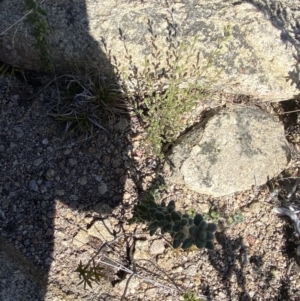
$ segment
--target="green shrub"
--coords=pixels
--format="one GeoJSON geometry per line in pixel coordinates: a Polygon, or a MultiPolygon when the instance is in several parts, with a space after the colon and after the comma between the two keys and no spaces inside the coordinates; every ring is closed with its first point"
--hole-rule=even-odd
{"type": "Polygon", "coordinates": [[[184,123],[183,118],[185,114],[190,113],[197,103],[206,99],[211,95],[211,85],[218,80],[221,69],[215,74],[213,78],[208,76],[208,70],[213,66],[216,59],[221,54],[222,44],[230,37],[230,26],[224,27],[224,33],[223,37],[217,40],[216,49],[209,54],[205,64],[200,62],[199,55],[195,50],[199,39],[196,37],[191,45],[184,43],[170,43],[170,47],[166,50],[158,48],[156,44],[156,36],[153,34],[151,39],[152,51],[151,57],[146,57],[141,68],[134,65],[129,51],[127,57],[129,61],[129,67],[118,71],[123,79],[126,93],[130,102],[146,127],[147,140],[152,149],[153,153],[158,156],[163,157],[162,151],[165,144],[172,143],[178,136],[189,124],[184,123]],[[163,65],[168,67],[161,67],[163,65]]]}

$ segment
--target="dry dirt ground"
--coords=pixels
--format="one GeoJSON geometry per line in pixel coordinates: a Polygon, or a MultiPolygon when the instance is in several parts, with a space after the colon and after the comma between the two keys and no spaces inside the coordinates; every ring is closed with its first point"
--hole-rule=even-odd
{"type": "MultiPolygon", "coordinates": [[[[300,142],[300,112],[284,113],[300,109],[300,101],[292,100],[278,104],[265,104],[264,108],[277,115],[285,125],[287,138],[293,149],[293,159],[289,169],[263,187],[255,187],[251,190],[220,198],[215,198],[190,192],[186,188],[169,184],[160,199],[175,201],[177,209],[183,212],[194,210],[201,213],[206,213],[213,208],[219,226],[216,236],[214,251],[202,250],[185,252],[181,250],[173,250],[170,244],[170,237],[158,235],[148,236],[145,224],[128,224],[127,220],[140,192],[148,187],[155,178],[160,166],[157,160],[144,156],[143,130],[136,119],[117,115],[105,124],[106,131],[99,131],[87,140],[67,136],[57,129],[54,121],[47,114],[50,107],[59,98],[56,83],[46,86],[50,79],[40,74],[26,73],[28,86],[20,74],[15,77],[1,76],[0,81],[0,236],[33,263],[41,285],[46,287],[39,296],[32,296],[29,300],[113,300],[148,301],[161,300],[172,301],[182,300],[182,291],[193,291],[204,300],[300,300],[299,272],[296,254],[297,240],[292,235],[293,230],[290,221],[275,214],[272,209],[281,203],[296,181],[300,160],[298,153],[300,142]],[[92,257],[103,269],[99,284],[93,282],[93,288],[84,287],[75,271],[81,261],[85,265],[92,257]]],[[[236,102],[247,102],[247,97],[236,99],[227,98],[221,105],[232,105],[236,102]]],[[[291,199],[297,202],[300,197],[298,187],[291,199]]]]}

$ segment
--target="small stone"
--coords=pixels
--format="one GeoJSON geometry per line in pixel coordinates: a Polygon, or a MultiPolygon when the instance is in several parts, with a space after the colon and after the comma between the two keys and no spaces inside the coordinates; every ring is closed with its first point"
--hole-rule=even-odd
{"type": "Polygon", "coordinates": [[[224,292],[219,292],[219,294],[218,294],[220,298],[224,298],[222,299],[226,298],[226,294],[222,293],[224,292]]]}
{"type": "Polygon", "coordinates": [[[73,158],[70,158],[68,161],[69,165],[72,167],[76,165],[77,165],[77,160],[73,158]]]}
{"type": "Polygon", "coordinates": [[[88,151],[89,153],[94,154],[96,151],[94,147],[89,147],[88,151]]]}
{"type": "Polygon", "coordinates": [[[143,241],[139,240],[137,241],[136,241],[134,258],[137,260],[140,259],[150,259],[151,257],[149,251],[148,241],[147,240],[143,241]]]}
{"type": "Polygon", "coordinates": [[[128,126],[128,123],[126,119],[125,118],[121,118],[119,122],[115,125],[115,129],[121,132],[124,132],[128,126]]]}
{"type": "Polygon", "coordinates": [[[46,138],[42,140],[42,144],[45,145],[47,145],[49,142],[47,138],[46,138]]]}
{"type": "Polygon", "coordinates": [[[73,244],[74,245],[79,248],[83,246],[85,244],[89,242],[89,236],[87,232],[88,231],[80,230],[75,236],[72,242],[73,244]]]}
{"type": "Polygon", "coordinates": [[[108,205],[104,203],[99,203],[94,206],[94,211],[98,213],[99,215],[104,216],[111,214],[112,210],[112,208],[108,205]]]}
{"type": "Polygon", "coordinates": [[[92,236],[96,237],[102,240],[103,241],[109,241],[114,239],[114,237],[112,234],[113,228],[110,222],[111,221],[106,220],[104,221],[96,221],[88,231],[88,234],[92,236]]]}
{"type": "Polygon", "coordinates": [[[157,240],[153,241],[153,242],[150,247],[150,254],[153,255],[158,255],[163,253],[165,249],[164,244],[162,240],[157,240]]]}
{"type": "Polygon", "coordinates": [[[46,234],[46,236],[53,236],[53,229],[49,229],[51,228],[47,229],[46,234]]]}
{"type": "Polygon", "coordinates": [[[68,219],[72,219],[74,216],[72,212],[67,212],[66,217],[68,219]]]}
{"type": "Polygon", "coordinates": [[[47,188],[44,186],[42,186],[40,190],[42,194],[46,193],[47,192],[47,188]]]}
{"type": "Polygon", "coordinates": [[[4,221],[5,218],[5,215],[3,211],[0,209],[0,219],[1,217],[4,221]]]}
{"type": "Polygon", "coordinates": [[[29,189],[33,191],[36,191],[37,193],[38,189],[38,186],[35,180],[31,180],[29,184],[29,189]]]}
{"type": "Polygon", "coordinates": [[[104,176],[100,175],[93,174],[93,178],[94,177],[96,181],[101,182],[101,181],[103,177],[104,176]]]}
{"type": "Polygon", "coordinates": [[[83,176],[78,179],[78,183],[82,185],[86,185],[87,183],[87,177],[85,176],[83,176]]]}
{"type": "Polygon", "coordinates": [[[52,183],[48,181],[45,182],[45,187],[47,188],[51,188],[52,187],[52,183]]]}
{"type": "Polygon", "coordinates": [[[74,201],[77,201],[79,199],[77,195],[71,195],[71,199],[74,201]]]}
{"type": "Polygon", "coordinates": [[[105,194],[107,191],[107,185],[105,183],[101,183],[98,187],[98,193],[101,194],[105,194]]]}
{"type": "Polygon", "coordinates": [[[123,196],[124,201],[125,200],[129,200],[131,196],[131,194],[127,192],[125,192],[123,196]]]}
{"type": "Polygon", "coordinates": [[[53,260],[49,257],[48,256],[45,260],[45,264],[47,265],[51,265],[52,261],[53,260]]]}
{"type": "Polygon", "coordinates": [[[48,181],[49,179],[49,181],[54,179],[55,173],[56,173],[55,170],[51,169],[48,169],[46,173],[46,177],[48,181]]]}
{"type": "Polygon", "coordinates": [[[65,195],[65,191],[63,190],[57,189],[59,190],[55,190],[55,194],[59,196],[61,196],[65,195]]]}
{"type": "Polygon", "coordinates": [[[33,162],[33,165],[36,167],[43,163],[43,158],[39,158],[37,159],[33,162]]]}
{"type": "Polygon", "coordinates": [[[16,134],[16,138],[20,139],[21,138],[24,136],[24,130],[23,132],[22,128],[18,127],[14,127],[14,130],[16,134]]]}
{"type": "Polygon", "coordinates": [[[111,156],[105,155],[103,159],[103,161],[104,165],[108,165],[110,161],[110,157],[111,156]]]}

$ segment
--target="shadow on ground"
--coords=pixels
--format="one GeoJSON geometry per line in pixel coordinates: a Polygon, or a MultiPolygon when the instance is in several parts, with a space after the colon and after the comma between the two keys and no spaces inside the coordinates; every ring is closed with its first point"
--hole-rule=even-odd
{"type": "MultiPolygon", "coordinates": [[[[42,272],[30,271],[30,277],[38,276],[40,284],[47,284],[49,268],[53,264],[54,240],[55,233],[61,226],[63,231],[63,224],[59,224],[60,218],[56,209],[61,203],[74,211],[92,213],[99,204],[107,204],[112,209],[122,204],[125,184],[128,178],[136,180],[136,173],[135,166],[127,154],[132,148],[128,138],[130,131],[130,126],[126,118],[117,119],[117,124],[111,123],[106,127],[108,131],[102,131],[83,143],[74,138],[70,139],[65,138],[53,128],[47,114],[47,105],[56,97],[55,88],[43,91],[36,100],[35,93],[42,88],[43,80],[39,80],[38,77],[44,78],[41,74],[31,77],[32,73],[25,72],[26,81],[30,85],[24,90],[25,84],[3,77],[0,81],[0,191],[1,198],[0,209],[0,225],[2,241],[1,251],[10,256],[13,261],[17,259],[9,250],[16,249],[32,261],[42,272]]],[[[88,17],[86,13],[85,0],[78,4],[68,0],[60,10],[65,16],[66,27],[61,36],[68,35],[68,27],[78,27],[86,32],[85,42],[90,52],[102,58],[106,56],[100,47],[89,34],[88,17]]],[[[12,294],[15,279],[6,276],[7,270],[1,269],[0,300],[24,300],[28,291],[22,290],[20,284],[20,295],[12,294]]],[[[30,300],[44,300],[47,286],[40,290],[39,296],[30,296],[30,300]]],[[[112,67],[107,57],[105,64],[110,67],[112,75],[112,67]]],[[[70,222],[76,224],[70,213],[70,222]]],[[[60,250],[68,252],[67,247],[60,250]]],[[[75,37],[73,47],[76,47],[75,37]]],[[[17,76],[22,81],[23,76],[17,76]]],[[[69,234],[76,236],[75,232],[69,234]]],[[[85,300],[92,298],[87,296],[85,300]]]]}

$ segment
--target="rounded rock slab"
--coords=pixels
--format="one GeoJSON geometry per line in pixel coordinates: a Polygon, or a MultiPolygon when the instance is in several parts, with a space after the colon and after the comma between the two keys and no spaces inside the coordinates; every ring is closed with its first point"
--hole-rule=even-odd
{"type": "Polygon", "coordinates": [[[169,158],[174,168],[166,166],[165,171],[170,174],[170,181],[179,184],[184,184],[190,189],[199,193],[218,197],[249,189],[254,185],[259,186],[276,176],[287,166],[291,158],[289,146],[285,138],[283,125],[273,116],[257,108],[236,106],[229,109],[221,110],[204,124],[198,126],[182,138],[178,144],[174,146],[169,158]]]}

